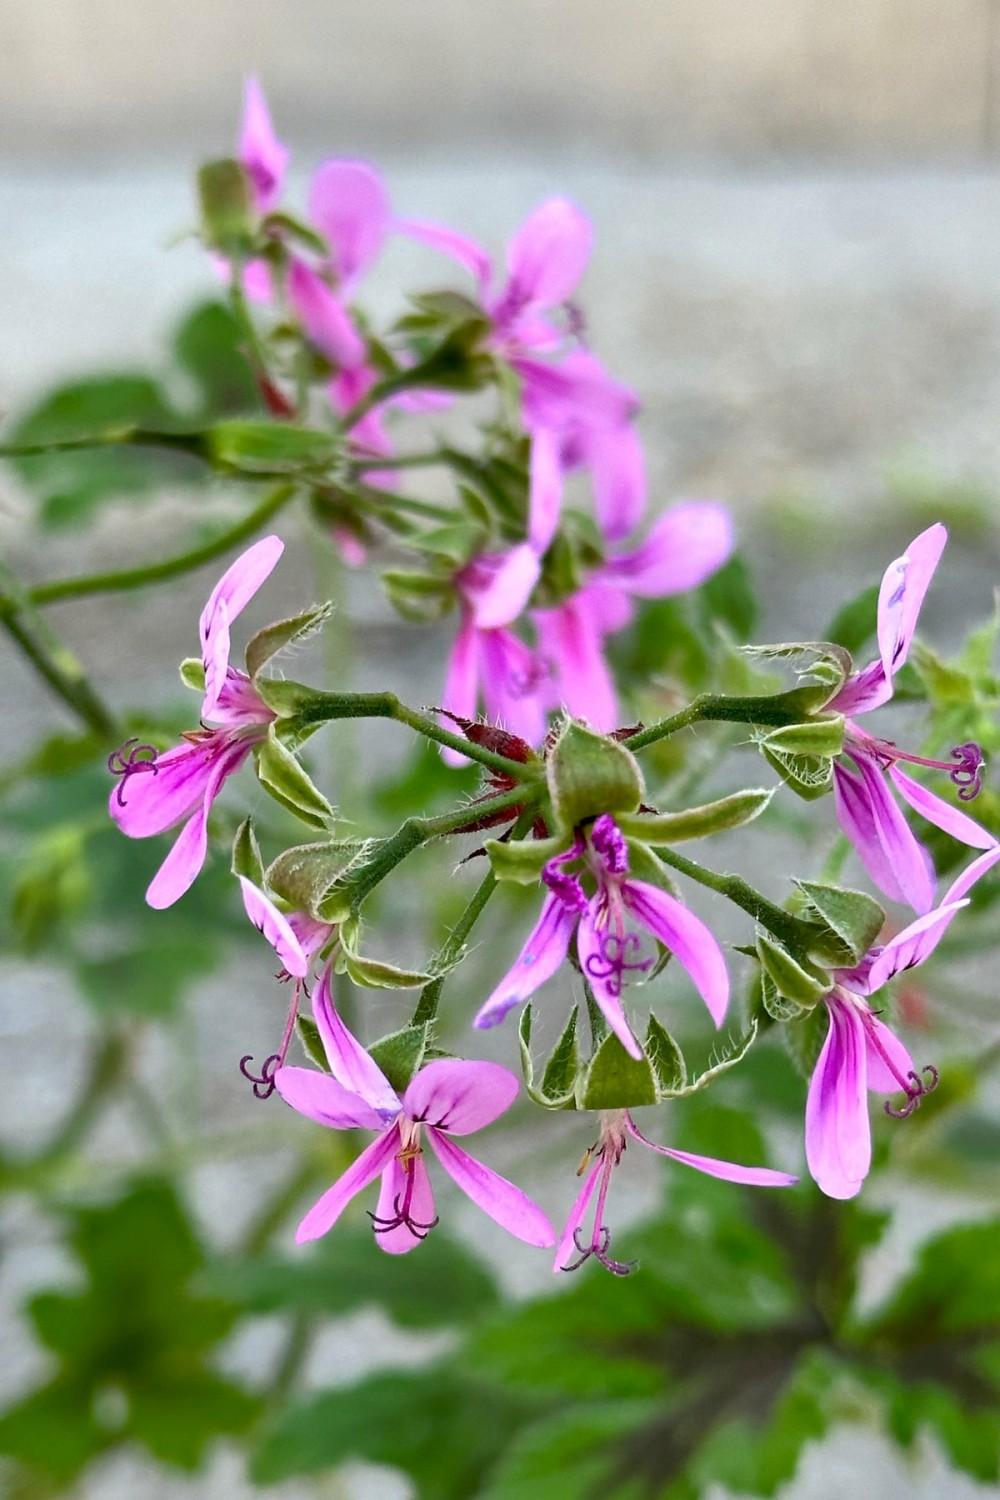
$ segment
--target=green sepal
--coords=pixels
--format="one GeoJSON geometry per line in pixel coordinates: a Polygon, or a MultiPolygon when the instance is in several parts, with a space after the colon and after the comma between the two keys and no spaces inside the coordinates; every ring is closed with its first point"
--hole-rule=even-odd
{"type": "Polygon", "coordinates": [[[179,672],[182,682],[187,688],[203,694],[205,690],[205,669],[201,658],[188,657],[180,663],[179,672]]]}
{"type": "Polygon", "coordinates": [[[571,1011],[565,1027],[545,1065],[540,1083],[536,1087],[534,1067],[530,1046],[532,1027],[532,1009],[529,1003],[522,1011],[518,1031],[525,1090],[533,1101],[548,1109],[562,1109],[575,1108],[575,1089],[580,1063],[577,1030],[578,1013],[575,1006],[571,1011]]]}
{"type": "Polygon", "coordinates": [[[767,809],[776,788],[742,790],[710,803],[671,813],[649,815],[637,814],[620,814],[617,819],[622,832],[649,845],[667,845],[686,840],[699,838],[743,826],[760,816],[767,809]]]}
{"type": "Polygon", "coordinates": [[[594,732],[576,720],[568,719],[548,757],[547,776],[555,819],[558,826],[568,834],[582,822],[602,814],[635,813],[641,803],[644,789],[642,775],[635,757],[620,743],[594,732]]]}
{"type": "Polygon", "coordinates": [[[240,825],[234,838],[231,861],[231,870],[234,875],[245,877],[260,889],[264,889],[265,880],[263,862],[254,830],[252,817],[248,816],[240,825]]]}
{"type": "Polygon", "coordinates": [[[782,1039],[796,1068],[804,1078],[810,1079],[826,1037],[830,1022],[828,1008],[824,1005],[814,1007],[812,1011],[797,1019],[792,1020],[781,1028],[782,1039]]]}
{"type": "Polygon", "coordinates": [[[853,966],[861,960],[875,942],[885,922],[885,911],[877,901],[866,893],[831,884],[796,879],[794,883],[803,899],[796,914],[805,923],[816,929],[815,936],[808,936],[809,950],[819,958],[843,967],[853,966]]]}
{"type": "Polygon", "coordinates": [[[627,842],[629,857],[629,869],[631,877],[660,887],[675,897],[679,897],[679,888],[671,873],[661,860],[643,843],[636,839],[629,838],[627,842]]]}
{"type": "Polygon", "coordinates": [[[401,1097],[414,1076],[422,1066],[428,1042],[429,1023],[405,1027],[383,1037],[368,1047],[369,1055],[386,1077],[393,1089],[401,1097]]]}
{"type": "Polygon", "coordinates": [[[497,880],[526,885],[538,884],[544,866],[554,857],[567,849],[567,840],[564,836],[535,840],[486,840],[484,846],[497,880]]]}
{"type": "Polygon", "coordinates": [[[460,521],[431,528],[411,536],[407,540],[407,545],[414,550],[429,553],[434,557],[444,559],[453,571],[462,567],[483,548],[484,540],[482,528],[477,525],[460,521]]]}
{"type": "Polygon", "coordinates": [[[320,921],[337,922],[349,914],[351,903],[350,890],[341,885],[349,871],[370,854],[371,841],[320,841],[292,847],[277,858],[266,870],[266,886],[295,910],[303,911],[320,921]]]}
{"type": "Polygon", "coordinates": [[[423,360],[409,368],[405,384],[407,388],[431,387],[452,391],[473,391],[483,388],[494,379],[496,366],[492,357],[484,352],[483,345],[491,327],[489,320],[478,309],[476,314],[454,325],[423,360]]]}
{"type": "Polygon", "coordinates": [[[311,1018],[300,1014],[296,1019],[296,1027],[299,1037],[306,1052],[310,1059],[326,1072],[330,1072],[330,1066],[317,1025],[311,1018]]]}
{"type": "Polygon", "coordinates": [[[381,573],[381,580],[390,603],[403,618],[420,622],[442,619],[455,605],[455,592],[452,580],[413,570],[390,569],[381,573]]]}
{"type": "Polygon", "coordinates": [[[252,190],[248,175],[240,163],[234,159],[222,159],[205,163],[198,171],[197,182],[201,219],[201,231],[205,244],[230,259],[242,260],[250,257],[254,251],[255,228],[252,190]]]}
{"type": "Polygon", "coordinates": [[[263,666],[277,653],[288,647],[299,645],[322,628],[333,612],[333,604],[328,602],[264,627],[253,636],[246,646],[245,657],[246,669],[251,679],[256,679],[263,666]]]}
{"type": "Polygon", "coordinates": [[[843,714],[820,715],[798,724],[783,726],[770,731],[763,737],[763,744],[773,751],[795,756],[818,756],[834,757],[842,753],[845,727],[843,714]]]}
{"type": "Polygon", "coordinates": [[[765,741],[760,741],[760,748],[765,760],[780,775],[787,786],[804,800],[811,801],[826,795],[832,789],[833,775],[833,759],[823,755],[797,755],[770,748],[765,741]]]}
{"type": "MultiPolygon", "coordinates": [[[[277,678],[268,678],[260,677],[254,682],[255,690],[267,707],[282,720],[293,720],[298,715],[304,712],[318,695],[315,689],[293,681],[277,678]]],[[[292,725],[291,733],[300,733],[299,729],[292,725]]]]}
{"type": "Polygon", "coordinates": [[[205,438],[208,454],[216,464],[243,472],[270,473],[275,475],[326,472],[335,466],[341,456],[340,442],[332,432],[298,426],[286,422],[244,419],[230,419],[215,424],[207,432],[205,438]]]}
{"type": "Polygon", "coordinates": [[[307,824],[322,829],[326,829],[335,817],[334,810],[322,793],[318,790],[295,756],[278,740],[273,723],[269,728],[267,738],[256,749],[256,763],[258,779],[272,797],[307,824]]]}
{"type": "Polygon", "coordinates": [[[340,935],[343,957],[343,967],[353,982],[362,987],[384,989],[408,989],[421,987],[430,981],[432,977],[429,973],[407,970],[387,962],[362,955],[358,947],[361,930],[360,918],[354,915],[345,918],[340,925],[340,935]]]}
{"type": "Polygon", "coordinates": [[[781,695],[774,702],[785,700],[809,713],[820,709],[835,696],[853,669],[852,657],[846,649],[834,642],[792,642],[742,648],[743,654],[766,661],[783,661],[792,665],[800,685],[789,694],[781,695]]]}
{"type": "MultiPolygon", "coordinates": [[[[802,1009],[812,1008],[833,986],[833,980],[829,974],[813,965],[797,961],[781,943],[764,930],[759,928],[756,937],[756,949],[762,968],[773,984],[780,996],[802,1009]]],[[[781,1019],[771,1009],[767,1007],[774,1019],[781,1019]]]]}
{"type": "Polygon", "coordinates": [[[656,1103],[658,1096],[657,1083],[650,1060],[644,1054],[638,1059],[631,1058],[615,1034],[609,1032],[600,1043],[586,1068],[578,1078],[576,1096],[578,1108],[592,1110],[629,1108],[656,1103]]]}
{"type": "Polygon", "coordinates": [[[709,1086],[720,1076],[741,1062],[755,1042],[758,1034],[758,1023],[756,1019],[751,1019],[747,1030],[742,1036],[714,1050],[715,1061],[700,1074],[663,1097],[679,1098],[686,1097],[702,1091],[709,1086]]]}
{"type": "Polygon", "coordinates": [[[682,1089],[687,1083],[687,1071],[685,1059],[678,1043],[654,1015],[650,1012],[644,1044],[644,1050],[652,1068],[659,1099],[674,1097],[678,1089],[682,1089]]]}
{"type": "Polygon", "coordinates": [[[764,1013],[771,1021],[785,1024],[800,1019],[809,1014],[815,1007],[802,1004],[782,994],[769,974],[762,969],[760,975],[760,1000],[764,1013]]]}
{"type": "Polygon", "coordinates": [[[325,259],[329,257],[329,247],[327,241],[312,228],[299,219],[284,211],[274,211],[264,216],[261,225],[264,232],[279,242],[283,240],[295,240],[321,258],[325,259]]]}

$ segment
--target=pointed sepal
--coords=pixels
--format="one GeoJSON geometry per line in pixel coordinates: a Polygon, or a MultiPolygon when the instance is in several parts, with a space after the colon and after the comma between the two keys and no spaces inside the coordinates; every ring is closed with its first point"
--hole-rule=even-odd
{"type": "Polygon", "coordinates": [[[251,816],[247,817],[240,825],[234,838],[231,861],[231,870],[234,875],[246,877],[259,889],[263,889],[265,884],[264,867],[251,816]]]}
{"type": "Polygon", "coordinates": [[[636,1060],[627,1053],[616,1035],[609,1032],[600,1043],[586,1068],[578,1078],[576,1095],[578,1108],[592,1110],[631,1108],[656,1103],[658,1096],[657,1083],[650,1060],[644,1054],[636,1060]]]}
{"type": "Polygon", "coordinates": [[[801,897],[796,914],[816,935],[808,935],[809,951],[820,959],[842,967],[850,967],[860,962],[878,938],[885,921],[885,912],[880,903],[866,893],[831,884],[796,879],[794,883],[801,897]]]}
{"type": "Polygon", "coordinates": [[[532,1007],[528,1003],[522,1012],[518,1031],[525,1090],[533,1101],[548,1109],[575,1108],[575,1092],[580,1063],[577,1029],[578,1014],[575,1006],[571,1011],[565,1027],[545,1065],[540,1081],[536,1084],[534,1063],[531,1050],[532,1020],[532,1007]]]}
{"type": "Polygon", "coordinates": [[[369,1055],[385,1075],[395,1092],[401,1097],[414,1076],[423,1064],[428,1045],[429,1025],[425,1023],[408,1026],[381,1038],[368,1048],[369,1055]]]}
{"type": "Polygon", "coordinates": [[[283,650],[300,645],[321,629],[333,612],[333,603],[327,602],[280,621],[271,624],[258,631],[248,642],[245,653],[246,671],[252,679],[256,679],[264,665],[283,650]]]}
{"type": "Polygon", "coordinates": [[[640,814],[620,814],[617,820],[623,833],[655,847],[703,837],[743,826],[759,817],[767,809],[776,788],[747,789],[709,803],[676,812],[646,815],[640,814]]]}
{"type": "Polygon", "coordinates": [[[267,738],[256,749],[257,778],[272,797],[307,824],[325,830],[335,818],[334,809],[314,784],[298,760],[277,736],[273,722],[269,727],[267,738]]]}
{"type": "Polygon", "coordinates": [[[547,778],[556,823],[564,833],[569,833],[581,823],[605,813],[635,813],[642,802],[644,788],[642,775],[635,757],[619,742],[591,730],[577,720],[569,719],[565,723],[548,757],[547,778]]]}

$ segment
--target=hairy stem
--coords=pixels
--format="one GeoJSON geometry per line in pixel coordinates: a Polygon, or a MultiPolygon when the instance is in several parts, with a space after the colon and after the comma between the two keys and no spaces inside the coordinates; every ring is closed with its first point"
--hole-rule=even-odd
{"type": "Polygon", "coordinates": [[[724,896],[747,912],[788,946],[791,951],[800,952],[802,948],[802,928],[797,918],[768,900],[740,877],[732,874],[719,874],[678,853],[673,848],[659,848],[654,851],[663,863],[700,884],[724,896]]]}
{"type": "Polygon", "coordinates": [[[698,722],[715,721],[781,726],[799,722],[803,716],[803,708],[793,708],[788,705],[785,694],[744,697],[703,694],[693,700],[686,708],[643,729],[625,741],[630,751],[641,750],[698,722]]]}
{"type": "Polygon", "coordinates": [[[30,597],[22,588],[10,569],[0,562],[0,579],[7,588],[0,609],[0,622],[33,668],[84,724],[104,739],[111,740],[117,735],[114,717],[89,682],[82,666],[39,615],[30,597]]]}

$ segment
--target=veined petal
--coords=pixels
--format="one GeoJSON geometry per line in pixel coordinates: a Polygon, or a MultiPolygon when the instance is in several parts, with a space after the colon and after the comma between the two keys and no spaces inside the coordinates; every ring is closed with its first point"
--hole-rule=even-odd
{"type": "Polygon", "coordinates": [[[542,691],[545,684],[544,664],[527,645],[506,628],[478,632],[484,698],[489,717],[532,745],[539,746],[546,735],[547,723],[542,691]]]}
{"type": "Polygon", "coordinates": [[[555,1233],[547,1216],[522,1190],[466,1153],[445,1135],[432,1128],[427,1131],[428,1139],[442,1166],[471,1201],[509,1233],[528,1244],[541,1247],[555,1244],[555,1233]]]}
{"type": "Polygon", "coordinates": [[[630,1116],[626,1116],[626,1128],[633,1137],[654,1151],[689,1167],[719,1179],[744,1185],[764,1187],[787,1187],[795,1185],[800,1180],[797,1176],[776,1170],[759,1167],[750,1167],[667,1147],[651,1141],[640,1131],[630,1116]]]}
{"type": "Polygon", "coordinates": [[[395,1155],[382,1172],[381,1185],[373,1227],[377,1244],[385,1252],[396,1255],[407,1253],[421,1243],[434,1225],[436,1216],[433,1192],[423,1156],[418,1154],[410,1159],[406,1169],[395,1155]],[[395,1220],[401,1217],[401,1209],[407,1202],[407,1190],[409,1194],[406,1220],[396,1224],[395,1220]]]}
{"type": "Polygon", "coordinates": [[[482,630],[499,628],[514,622],[524,610],[540,575],[541,565],[539,556],[529,541],[513,547],[499,559],[495,559],[487,582],[468,592],[469,601],[475,623],[482,630]]]}
{"type": "Polygon", "coordinates": [[[671,506],[655,524],[646,540],[632,552],[611,559],[605,566],[604,577],[639,597],[659,598],[696,587],[718,570],[733,552],[733,532],[731,516],[726,507],[713,502],[684,501],[671,506]]]}
{"type": "Polygon", "coordinates": [[[362,365],[366,356],[365,344],[340,296],[331,289],[324,280],[301,261],[293,260],[288,277],[288,293],[290,302],[310,341],[335,365],[350,369],[362,365]]]}
{"type": "Polygon", "coordinates": [[[589,595],[594,591],[588,590],[583,594],[570,597],[554,608],[534,611],[533,618],[538,634],[540,651],[552,668],[553,706],[564,706],[572,716],[582,718],[598,732],[609,732],[620,722],[617,698],[614,685],[603,651],[603,635],[599,616],[591,612],[589,595]]]}
{"type": "Polygon", "coordinates": [[[156,770],[128,775],[124,784],[113,787],[109,799],[109,814],[122,832],[130,838],[143,838],[161,833],[187,819],[202,802],[207,787],[212,778],[219,752],[218,740],[197,744],[183,744],[160,754],[151,764],[156,770]]]}
{"type": "Polygon", "coordinates": [[[942,904],[958,901],[968,893],[978,881],[995,866],[1000,858],[1000,842],[971,862],[952,884],[942,899],[942,904]]]}
{"type": "Polygon", "coordinates": [[[337,1012],[332,995],[332,976],[333,966],[331,961],[326,967],[314,992],[312,1002],[313,1014],[333,1077],[346,1089],[361,1099],[380,1117],[379,1123],[384,1124],[398,1114],[402,1108],[399,1098],[378,1066],[349,1030],[337,1012]]]}
{"type": "Polygon", "coordinates": [[[571,935],[578,920],[578,914],[571,911],[553,894],[546,899],[539,919],[513,966],[495,988],[475,1017],[474,1025],[481,1029],[492,1027],[502,1021],[510,1009],[526,1000],[557,971],[566,956],[571,935]]]}
{"type": "Polygon", "coordinates": [[[574,1202],[564,1228],[556,1246],[553,1268],[555,1272],[563,1270],[568,1262],[578,1257],[580,1253],[575,1237],[582,1223],[597,1186],[604,1164],[600,1156],[590,1169],[574,1202]]]}
{"type": "Polygon", "coordinates": [[[529,541],[540,557],[548,548],[558,527],[563,497],[564,479],[561,458],[561,442],[557,433],[543,426],[538,426],[531,437],[529,485],[529,541]]]}
{"type": "Polygon", "coordinates": [[[184,825],[173,846],[150,883],[145,898],[148,905],[155,909],[163,909],[173,904],[190,888],[203,866],[207,851],[207,825],[211,807],[225,780],[239,768],[251,748],[249,742],[236,742],[218,757],[204,791],[202,804],[184,825]]]}
{"type": "Polygon", "coordinates": [[[510,1108],[517,1096],[519,1085],[516,1076],[506,1068],[492,1062],[454,1059],[437,1059],[427,1064],[414,1076],[403,1098],[403,1110],[410,1118],[451,1134],[464,1135],[479,1130],[492,1123],[510,1108]]]}
{"type": "Polygon", "coordinates": [[[905,901],[919,913],[927,912],[933,904],[935,875],[928,853],[916,838],[888,790],[880,765],[868,756],[855,752],[852,757],[857,765],[873,828],[881,848],[905,901]]]}
{"type": "Polygon", "coordinates": [[[888,702],[893,697],[893,684],[886,676],[882,664],[879,660],[869,664],[861,671],[849,677],[838,692],[826,706],[829,711],[842,713],[847,716],[866,713],[888,702]]]}
{"type": "Polygon", "coordinates": [[[245,81],[243,115],[238,146],[239,160],[252,181],[257,211],[263,214],[270,211],[280,198],[290,155],[289,151],[277,138],[264,94],[255,76],[249,75],[245,81]]]}
{"type": "Polygon", "coordinates": [[[885,944],[869,969],[867,993],[873,994],[899,973],[924,963],[941,940],[956,913],[969,904],[967,897],[939,907],[918,918],[885,944]]]}
{"type": "Polygon", "coordinates": [[[869,1091],[892,1094],[900,1091],[900,1077],[905,1079],[915,1071],[913,1061],[908,1051],[902,1043],[884,1023],[872,1015],[865,1024],[865,1042],[867,1057],[867,1086],[869,1091]]]}
{"type": "Polygon", "coordinates": [[[611,542],[618,542],[630,534],[638,524],[645,509],[647,497],[647,483],[644,450],[634,423],[612,429],[597,429],[592,433],[588,446],[588,459],[591,472],[598,523],[604,536],[611,542]]]}
{"type": "MultiPolygon", "coordinates": [[[[453,642],[449,656],[441,706],[457,717],[472,720],[476,717],[478,693],[479,665],[479,633],[472,620],[471,612],[463,607],[461,622],[453,642]]],[[[451,766],[459,766],[467,763],[467,757],[447,747],[443,747],[441,753],[445,763],[451,766]]],[[[453,725],[446,721],[443,727],[454,729],[453,725]]]]}
{"type": "Polygon", "coordinates": [[[806,1154],[810,1173],[825,1195],[839,1199],[855,1197],[870,1167],[871,1141],[866,1094],[867,1084],[867,1051],[862,1020],[851,1002],[826,1001],[831,1024],[812,1076],[807,1099],[805,1133],[806,1154]]]}
{"type": "Polygon", "coordinates": [[[598,1006],[608,1025],[628,1054],[636,1059],[642,1058],[642,1050],[627,1021],[621,1000],[622,974],[609,959],[606,944],[608,934],[606,902],[599,896],[591,900],[580,918],[577,939],[577,945],[580,965],[598,1006]]]}
{"type": "Polygon", "coordinates": [[[391,225],[391,208],[388,193],[382,178],[373,167],[364,161],[334,158],[326,161],[316,170],[311,183],[308,202],[310,221],[329,243],[333,267],[342,284],[349,284],[371,265],[381,250],[391,225]]]}
{"type": "Polygon", "coordinates": [[[287,973],[296,978],[304,978],[308,970],[308,960],[287,918],[270,900],[263,891],[245,876],[238,876],[248,920],[259,930],[274,949],[287,973]]]}
{"type": "Polygon", "coordinates": [[[396,231],[446,255],[471,273],[477,283],[477,289],[482,295],[491,279],[492,263],[489,254],[476,241],[448,227],[418,219],[396,218],[394,226],[396,231]]]}
{"type": "Polygon", "coordinates": [[[909,545],[905,553],[890,564],[883,577],[879,594],[877,631],[880,655],[886,678],[890,680],[907,658],[924,598],[948,539],[947,529],[942,523],[936,523],[917,536],[909,545]]]}
{"type": "Polygon", "coordinates": [[[638,410],[638,401],[634,392],[615,380],[589,357],[584,361],[568,356],[559,365],[520,355],[512,355],[508,362],[521,378],[523,412],[526,425],[533,431],[540,426],[558,430],[579,423],[616,427],[628,423],[638,410]]]}
{"type": "Polygon", "coordinates": [[[551,307],[566,301],[573,295],[585,270],[592,249],[593,229],[589,220],[575,204],[563,197],[553,197],[543,202],[530,214],[510,241],[507,254],[507,265],[511,285],[523,300],[544,307],[551,307]]]}
{"type": "Polygon", "coordinates": [[[317,1070],[285,1065],[277,1069],[274,1075],[275,1087],[285,1102],[299,1113],[328,1128],[343,1130],[359,1128],[380,1131],[385,1129],[387,1121],[363,1099],[326,1073],[317,1070]]]}
{"type": "Polygon", "coordinates": [[[345,1172],[312,1207],[300,1223],[296,1232],[296,1243],[301,1244],[319,1238],[330,1230],[351,1200],[383,1171],[400,1147],[399,1127],[393,1125],[366,1148],[345,1172]]]}
{"type": "Polygon", "coordinates": [[[834,796],[837,821],[856,851],[871,879],[882,892],[894,901],[906,902],[894,870],[886,855],[879,838],[866,789],[860,777],[848,770],[839,763],[834,764],[834,796]]]}
{"type": "Polygon", "coordinates": [[[236,619],[273,571],[284,550],[284,544],[277,536],[271,535],[259,540],[237,558],[218,581],[203,610],[199,622],[199,632],[206,675],[205,697],[202,708],[202,717],[209,718],[224,685],[229,653],[229,626],[236,619]]]}
{"type": "Polygon", "coordinates": [[[897,789],[906,802],[928,821],[968,846],[984,850],[990,850],[997,846],[997,840],[989,832],[961,810],[937,796],[894,764],[889,769],[889,774],[897,789]]]}
{"type": "Polygon", "coordinates": [[[703,999],[717,1027],[721,1026],[726,1014],[729,998],[729,978],[722,949],[708,927],[682,903],[662,889],[642,881],[628,880],[622,885],[622,895],[626,905],[643,925],[672,952],[688,973],[703,999]]]}

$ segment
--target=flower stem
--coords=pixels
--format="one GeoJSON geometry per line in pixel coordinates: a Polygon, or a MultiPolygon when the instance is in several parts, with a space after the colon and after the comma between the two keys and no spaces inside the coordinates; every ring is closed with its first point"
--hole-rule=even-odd
{"type": "Polygon", "coordinates": [[[802,928],[797,918],[768,900],[739,876],[714,872],[670,848],[660,848],[654,851],[663,863],[700,884],[722,895],[746,911],[788,946],[790,951],[797,953],[802,951],[802,928]]]}
{"type": "Polygon", "coordinates": [[[708,694],[702,694],[695,698],[686,708],[643,729],[625,741],[629,751],[638,751],[698,722],[713,721],[762,724],[780,726],[801,722],[804,709],[790,707],[785,694],[744,697],[708,694]]]}
{"type": "MultiPolygon", "coordinates": [[[[100,593],[128,591],[165,581],[193,570],[227,552],[254,534],[296,495],[296,485],[284,484],[275,489],[257,506],[236,524],[212,540],[173,557],[129,569],[79,576],[41,584],[27,591],[26,596],[34,605],[45,605],[58,601],[100,593]]],[[[0,617],[5,620],[13,602],[9,596],[0,597],[0,617]]]]}

